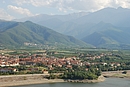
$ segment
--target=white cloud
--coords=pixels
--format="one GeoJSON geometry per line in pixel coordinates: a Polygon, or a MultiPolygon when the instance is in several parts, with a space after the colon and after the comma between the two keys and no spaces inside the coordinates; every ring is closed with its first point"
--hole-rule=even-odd
{"type": "Polygon", "coordinates": [[[36,7],[43,6],[49,7],[53,7],[59,9],[60,11],[64,11],[64,12],[68,10],[72,10],[83,11],[94,11],[107,7],[114,7],[116,8],[120,6],[126,8],[130,8],[130,0],[15,0],[15,4],[16,3],[19,5],[30,4],[36,7]]]}
{"type": "Polygon", "coordinates": [[[15,18],[13,17],[6,12],[5,10],[0,8],[0,19],[5,20],[11,20],[15,18]]]}
{"type": "Polygon", "coordinates": [[[32,4],[34,6],[38,7],[39,6],[43,6],[48,5],[52,2],[56,0],[15,0],[15,4],[16,3],[19,5],[28,4],[32,4]]]}
{"type": "Polygon", "coordinates": [[[130,0],[115,0],[115,4],[123,7],[124,8],[130,8],[130,0]]]}
{"type": "Polygon", "coordinates": [[[33,16],[33,14],[27,9],[20,7],[9,5],[8,4],[8,9],[18,14],[24,15],[27,16],[33,16]]]}
{"type": "Polygon", "coordinates": [[[32,1],[29,0],[13,0],[15,1],[11,1],[19,5],[28,4],[32,1]]]}

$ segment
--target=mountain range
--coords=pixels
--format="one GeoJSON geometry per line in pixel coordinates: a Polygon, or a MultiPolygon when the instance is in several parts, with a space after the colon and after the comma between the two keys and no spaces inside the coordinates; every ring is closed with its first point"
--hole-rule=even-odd
{"type": "Polygon", "coordinates": [[[88,12],[74,14],[64,15],[50,15],[47,17],[43,15],[40,15],[32,17],[21,19],[16,21],[25,20],[23,21],[29,20],[41,25],[48,27],[58,32],[66,35],[70,35],[85,42],[93,45],[97,47],[107,47],[111,48],[115,47],[124,48],[128,48],[130,44],[129,38],[130,34],[130,18],[129,13],[130,15],[130,9],[120,7],[118,8],[112,8],[108,7],[110,8],[106,8],[96,11],[97,12],[86,13],[88,12]],[[37,20],[32,20],[32,19],[36,19],[37,20]],[[41,17],[40,18],[40,19],[37,18],[41,17]]]}
{"type": "Polygon", "coordinates": [[[61,46],[65,45],[66,46],[85,46],[94,47],[113,48],[120,48],[129,49],[130,47],[130,39],[129,41],[130,33],[130,18],[129,13],[130,15],[130,9],[120,7],[118,8],[105,8],[95,12],[84,12],[76,13],[65,15],[49,15],[45,14],[29,17],[18,19],[11,21],[6,21],[0,20],[0,45],[10,45],[21,46],[25,43],[44,45],[57,45],[61,46]]]}
{"type": "Polygon", "coordinates": [[[74,37],[61,34],[55,31],[48,28],[34,23],[29,21],[23,22],[6,21],[2,21],[1,19],[0,24],[0,45],[9,46],[7,45],[16,46],[22,46],[28,43],[30,44],[47,45],[51,45],[72,46],[92,46],[90,45],[89,45],[82,41],[74,38],[74,37]]]}

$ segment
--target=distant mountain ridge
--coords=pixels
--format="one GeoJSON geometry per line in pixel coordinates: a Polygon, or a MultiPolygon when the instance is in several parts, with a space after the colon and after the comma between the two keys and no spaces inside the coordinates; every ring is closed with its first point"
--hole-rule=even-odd
{"type": "Polygon", "coordinates": [[[125,48],[130,48],[129,46],[130,44],[129,36],[130,38],[130,32],[129,28],[114,27],[112,27],[107,29],[97,32],[99,31],[97,31],[83,38],[82,40],[86,42],[87,43],[91,44],[97,47],[106,47],[113,48],[114,46],[118,48],[123,48],[127,49],[125,48]]]}
{"type": "Polygon", "coordinates": [[[129,21],[130,17],[129,15],[130,13],[130,9],[119,7],[117,9],[113,8],[108,7],[110,8],[105,8],[95,12],[88,15],[86,15],[80,18],[75,20],[76,22],[77,20],[79,24],[90,23],[97,23],[102,22],[109,23],[116,26],[123,27],[130,27],[130,19],[129,21]]]}
{"type": "Polygon", "coordinates": [[[81,17],[85,15],[88,15],[90,13],[88,12],[78,12],[80,13],[75,13],[64,15],[55,15],[41,14],[36,16],[28,17],[20,19],[17,19],[13,21],[23,22],[27,21],[31,21],[35,23],[39,24],[43,26],[45,26],[49,28],[53,29],[58,26],[60,25],[58,24],[61,24],[65,22],[73,20],[81,17]]]}
{"type": "MultiPolygon", "coordinates": [[[[97,47],[106,47],[111,48],[115,47],[124,48],[130,48],[130,42],[128,38],[130,37],[130,18],[129,13],[130,15],[130,9],[120,7],[116,9],[117,8],[112,8],[108,7],[110,8],[105,8],[98,11],[82,15],[71,18],[73,16],[58,16],[58,15],[52,18],[45,20],[44,18],[37,22],[37,20],[36,19],[36,23],[43,25],[52,29],[56,31],[66,35],[70,35],[74,37],[82,40],[97,47]],[[64,17],[66,20],[65,22],[63,19],[64,17]]],[[[35,18],[37,18],[36,16],[35,18]]]]}
{"type": "Polygon", "coordinates": [[[78,40],[71,36],[67,36],[54,31],[50,29],[36,24],[29,21],[24,22],[20,22],[4,21],[0,21],[0,44],[5,45],[19,46],[24,45],[25,42],[29,42],[30,43],[46,45],[47,44],[52,45],[57,44],[57,45],[59,44],[67,46],[90,46],[83,42],[79,40],[78,40]]]}
{"type": "Polygon", "coordinates": [[[34,23],[37,23],[38,22],[47,20],[52,19],[58,19],[62,21],[67,21],[79,18],[86,15],[90,14],[90,12],[81,12],[77,13],[73,13],[65,15],[54,15],[42,14],[30,17],[27,17],[19,19],[15,19],[14,21],[24,22],[28,20],[29,21],[34,21],[34,23]]]}

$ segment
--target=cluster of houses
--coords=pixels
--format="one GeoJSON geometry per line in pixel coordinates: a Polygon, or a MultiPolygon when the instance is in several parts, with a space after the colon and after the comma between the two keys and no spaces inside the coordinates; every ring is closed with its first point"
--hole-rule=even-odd
{"type": "Polygon", "coordinates": [[[14,66],[19,66],[19,60],[18,56],[14,57],[15,56],[10,56],[0,55],[0,64],[1,68],[0,66],[0,72],[4,72],[2,73],[7,72],[16,72],[18,70],[15,68],[3,68],[1,67],[14,66]]]}
{"type": "MultiPolygon", "coordinates": [[[[4,69],[1,67],[8,66],[14,66],[25,65],[29,65],[29,66],[31,65],[42,64],[47,67],[49,68],[47,69],[53,70],[54,67],[61,67],[72,68],[73,65],[80,66],[85,66],[83,65],[91,66],[89,65],[100,64],[98,63],[90,63],[86,61],[82,61],[78,58],[76,57],[60,58],[51,57],[49,58],[45,56],[45,54],[41,56],[37,56],[37,54],[33,54],[35,55],[25,55],[28,57],[20,58],[19,59],[19,55],[15,56],[10,56],[0,55],[0,63],[1,69],[0,67],[0,72],[13,71],[11,70],[16,71],[15,69],[5,69],[4,67],[4,69]]],[[[86,58],[91,59],[92,59],[92,60],[96,58],[100,58],[106,55],[107,54],[102,54],[100,55],[91,57],[90,55],[90,57],[86,57],[86,58]]],[[[107,65],[107,63],[102,63],[103,65],[107,65]]],[[[114,66],[114,63],[113,63],[110,65],[114,66]]],[[[120,65],[119,63],[118,66],[120,65]]]]}
{"type": "Polygon", "coordinates": [[[13,57],[15,56],[8,56],[0,55],[0,65],[1,67],[8,66],[18,66],[19,64],[19,60],[18,56],[13,57]]]}
{"type": "Polygon", "coordinates": [[[51,68],[56,67],[64,67],[62,66],[70,67],[71,69],[72,65],[75,65],[82,66],[82,64],[81,60],[77,60],[75,57],[67,58],[53,58],[39,57],[29,56],[31,57],[25,58],[20,58],[19,60],[19,64],[22,65],[35,65],[39,63],[40,64],[44,64],[42,65],[46,66],[51,69],[51,68]]]}

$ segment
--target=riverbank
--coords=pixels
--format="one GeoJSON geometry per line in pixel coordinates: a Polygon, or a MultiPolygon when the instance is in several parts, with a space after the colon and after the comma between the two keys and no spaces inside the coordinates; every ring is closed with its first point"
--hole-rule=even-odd
{"type": "Polygon", "coordinates": [[[105,77],[103,76],[99,76],[97,80],[86,80],[88,79],[84,80],[65,80],[68,82],[72,82],[85,83],[94,83],[101,82],[105,81],[105,77]]]}
{"type": "Polygon", "coordinates": [[[18,81],[4,82],[0,82],[0,87],[6,87],[15,86],[24,85],[37,84],[50,83],[55,83],[64,82],[64,80],[60,79],[51,80],[45,79],[43,79],[39,80],[41,79],[33,80],[29,79],[31,80],[22,80],[18,81]]]}
{"type": "Polygon", "coordinates": [[[50,83],[55,83],[64,82],[64,80],[62,79],[47,79],[43,77],[46,75],[38,74],[29,75],[31,74],[27,75],[12,75],[4,76],[0,76],[0,87],[6,87],[13,86],[26,85],[35,84],[50,83]]]}
{"type": "Polygon", "coordinates": [[[130,70],[124,70],[128,73],[124,74],[122,72],[124,71],[112,71],[102,72],[102,74],[104,77],[108,77],[109,79],[109,77],[122,78],[130,78],[130,70]]]}
{"type": "Polygon", "coordinates": [[[102,82],[106,79],[103,77],[109,77],[124,78],[130,78],[130,69],[129,71],[128,69],[126,74],[121,73],[124,71],[112,71],[102,72],[102,76],[98,76],[100,77],[96,80],[71,80],[55,79],[46,79],[45,77],[50,74],[34,74],[18,75],[12,75],[0,76],[0,87],[4,87],[15,86],[23,85],[38,84],[49,83],[53,83],[68,82],[76,82],[87,83],[91,83],[102,82]]]}
{"type": "Polygon", "coordinates": [[[101,76],[96,80],[70,80],[56,79],[47,79],[43,77],[46,75],[39,74],[35,74],[37,75],[34,74],[32,75],[13,75],[9,76],[11,75],[7,76],[0,76],[0,87],[4,87],[15,86],[23,85],[38,84],[49,83],[53,83],[68,82],[75,82],[90,83],[101,82],[105,80],[106,79],[102,76],[101,76]]]}

